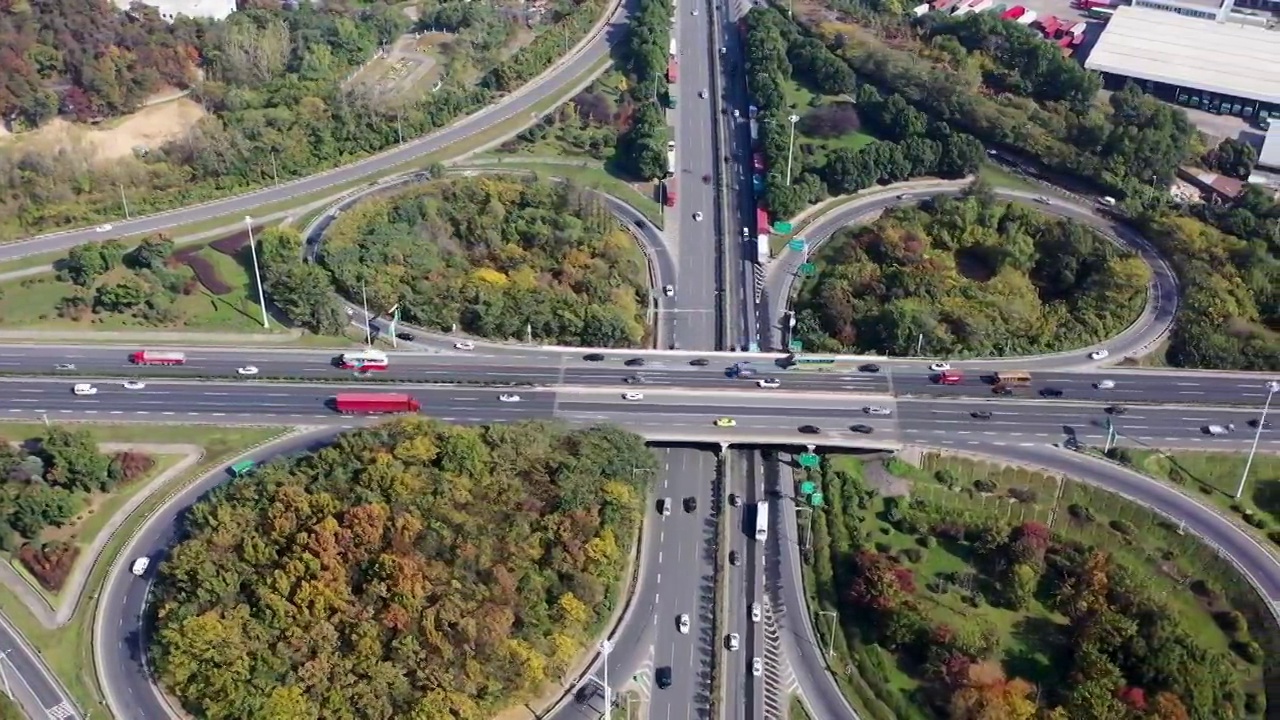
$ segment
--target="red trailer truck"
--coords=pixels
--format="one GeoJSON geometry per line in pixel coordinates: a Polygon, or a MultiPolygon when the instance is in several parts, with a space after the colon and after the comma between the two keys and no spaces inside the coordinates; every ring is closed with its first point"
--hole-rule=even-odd
{"type": "Polygon", "coordinates": [[[181,365],[185,364],[186,358],[184,353],[180,352],[174,352],[142,350],[131,354],[129,357],[131,363],[138,365],[181,365]]]}
{"type": "Polygon", "coordinates": [[[674,84],[678,81],[678,62],[675,58],[671,58],[669,61],[667,73],[667,79],[669,83],[674,84]]]}
{"type": "Polygon", "coordinates": [[[334,408],[341,414],[374,414],[412,413],[420,411],[420,403],[410,395],[397,393],[343,393],[335,396],[333,403],[334,408]]]}
{"type": "Polygon", "coordinates": [[[1022,6],[1014,6],[1000,15],[1000,20],[1015,20],[1026,12],[1026,8],[1022,6]]]}
{"type": "Polygon", "coordinates": [[[676,182],[675,178],[668,178],[663,181],[664,197],[664,202],[667,207],[675,207],[677,199],[677,195],[676,182]]]}

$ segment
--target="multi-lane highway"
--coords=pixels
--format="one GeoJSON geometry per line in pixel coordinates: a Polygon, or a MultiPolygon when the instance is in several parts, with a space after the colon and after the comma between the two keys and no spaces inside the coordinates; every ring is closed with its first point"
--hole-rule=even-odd
{"type": "MultiPolygon", "coordinates": [[[[571,385],[554,388],[504,388],[397,386],[418,399],[425,415],[462,423],[504,422],[552,417],[576,424],[616,423],[655,441],[689,441],[738,444],[762,442],[898,448],[901,444],[1060,443],[1073,437],[1084,444],[1102,445],[1111,421],[1121,443],[1137,446],[1233,449],[1247,448],[1254,436],[1250,423],[1259,415],[1246,409],[1206,405],[1131,405],[1124,415],[1109,414],[1102,403],[1069,400],[951,399],[896,398],[875,391],[799,392],[765,391],[749,386],[721,389],[697,389],[647,385],[640,400],[625,400],[623,389],[571,385]],[[1236,430],[1220,437],[1206,434],[1205,426],[1231,424],[1236,430]],[[890,415],[867,414],[864,410],[875,405],[893,411],[890,415]],[[734,427],[715,427],[716,419],[733,418],[734,427]]],[[[72,416],[105,420],[163,420],[321,424],[351,424],[359,421],[337,414],[330,405],[335,393],[368,389],[364,386],[241,382],[153,381],[141,389],[126,389],[120,380],[96,383],[96,395],[75,395],[68,383],[48,380],[7,380],[0,407],[4,417],[72,416]]],[[[1260,448],[1280,450],[1280,431],[1263,430],[1260,448]]]]}
{"type": "Polygon", "coordinates": [[[722,671],[723,718],[759,718],[764,708],[764,676],[756,677],[752,670],[753,660],[766,657],[763,651],[764,638],[760,623],[751,619],[750,606],[762,607],[764,555],[761,544],[754,540],[754,531],[758,500],[762,499],[759,455],[756,451],[732,451],[727,455],[725,508],[728,544],[722,549],[726,554],[733,553],[738,562],[726,564],[724,622],[725,636],[717,638],[722,671]],[[731,649],[727,637],[737,635],[738,649],[731,649]]]}

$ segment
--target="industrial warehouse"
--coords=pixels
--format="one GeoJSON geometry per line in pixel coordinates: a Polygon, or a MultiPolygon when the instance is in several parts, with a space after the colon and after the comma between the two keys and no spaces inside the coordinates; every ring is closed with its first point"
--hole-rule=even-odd
{"type": "Polygon", "coordinates": [[[1102,73],[1109,88],[1118,88],[1131,79],[1148,92],[1173,103],[1217,114],[1236,116],[1267,124],[1267,117],[1280,117],[1280,32],[1232,21],[1230,14],[1216,21],[1149,8],[1119,7],[1084,62],[1087,68],[1102,73]]]}

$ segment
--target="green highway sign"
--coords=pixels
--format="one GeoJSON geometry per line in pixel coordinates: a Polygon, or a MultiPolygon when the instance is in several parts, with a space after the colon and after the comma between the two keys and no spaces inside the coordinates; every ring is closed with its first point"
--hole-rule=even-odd
{"type": "Polygon", "coordinates": [[[791,251],[798,252],[804,252],[806,244],[804,239],[798,238],[788,242],[788,247],[791,251]]]}
{"type": "Polygon", "coordinates": [[[797,460],[800,466],[806,468],[812,468],[817,467],[819,463],[819,457],[815,454],[808,451],[797,456],[797,460]]]}
{"type": "Polygon", "coordinates": [[[793,228],[792,222],[778,221],[773,224],[773,230],[778,233],[783,234],[787,234],[791,232],[793,228]]]}
{"type": "Polygon", "coordinates": [[[810,505],[813,507],[819,507],[823,506],[824,497],[822,493],[817,492],[810,495],[810,505]]]}
{"type": "Polygon", "coordinates": [[[813,277],[816,273],[816,266],[812,263],[802,263],[799,269],[802,274],[807,277],[813,277]]]}
{"type": "Polygon", "coordinates": [[[810,495],[816,491],[816,484],[810,481],[806,481],[801,484],[800,489],[800,493],[803,495],[810,495]]]}
{"type": "Polygon", "coordinates": [[[790,342],[788,348],[790,352],[794,353],[798,353],[803,350],[803,346],[802,341],[794,340],[790,342]]]}
{"type": "Polygon", "coordinates": [[[753,341],[749,345],[749,352],[754,353],[759,352],[759,347],[758,342],[753,341]]]}

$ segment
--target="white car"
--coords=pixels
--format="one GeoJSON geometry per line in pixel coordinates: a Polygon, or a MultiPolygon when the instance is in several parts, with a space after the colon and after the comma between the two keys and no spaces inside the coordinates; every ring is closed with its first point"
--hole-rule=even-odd
{"type": "Polygon", "coordinates": [[[642,393],[634,392],[623,393],[623,399],[629,401],[638,401],[643,400],[644,397],[642,393]]]}
{"type": "Polygon", "coordinates": [[[141,557],[134,560],[131,567],[131,572],[136,576],[143,576],[149,566],[149,557],[141,557]]]}
{"type": "Polygon", "coordinates": [[[699,97],[702,99],[706,99],[707,95],[707,89],[703,89],[699,91],[699,97]]]}
{"type": "Polygon", "coordinates": [[[499,396],[500,402],[508,403],[519,402],[521,401],[521,397],[516,394],[503,394],[499,396]]]}
{"type": "Polygon", "coordinates": [[[667,151],[676,151],[676,144],[674,140],[669,140],[667,143],[667,151]]]}
{"type": "Polygon", "coordinates": [[[458,350],[469,351],[474,350],[475,346],[474,342],[465,340],[454,343],[454,348],[458,350]]]}
{"type": "Polygon", "coordinates": [[[696,7],[692,9],[691,13],[693,16],[697,16],[698,14],[698,10],[696,7]]]}
{"type": "Polygon", "coordinates": [[[703,214],[700,212],[695,212],[693,216],[695,221],[701,222],[703,218],[703,214]]]}
{"type": "Polygon", "coordinates": [[[752,603],[750,606],[750,614],[752,622],[760,622],[761,618],[761,609],[759,603],[752,603]]]}
{"type": "Polygon", "coordinates": [[[681,634],[688,634],[690,627],[690,620],[688,614],[681,614],[679,617],[678,627],[681,634]]]}
{"type": "Polygon", "coordinates": [[[260,372],[256,366],[248,365],[237,369],[237,373],[242,376],[255,376],[260,372]]]}
{"type": "Polygon", "coordinates": [[[86,383],[84,384],[76,384],[73,388],[73,393],[78,396],[89,396],[96,395],[98,389],[92,385],[86,383]]]}
{"type": "Polygon", "coordinates": [[[1095,383],[1094,387],[1097,389],[1111,389],[1115,387],[1115,383],[1113,380],[1105,379],[1099,381],[1095,383]]]}
{"type": "Polygon", "coordinates": [[[96,232],[107,232],[112,230],[113,226],[110,224],[102,224],[95,228],[96,232]]]}
{"type": "Polygon", "coordinates": [[[1051,204],[1051,199],[1046,196],[1040,196],[1035,199],[1040,203],[1047,205],[1051,204]]]}
{"type": "Polygon", "coordinates": [[[943,362],[938,362],[940,363],[935,363],[929,366],[929,370],[936,372],[948,371],[951,370],[951,366],[947,363],[943,362]]]}
{"type": "Polygon", "coordinates": [[[762,675],[763,667],[761,659],[757,657],[752,659],[752,674],[757,677],[762,675]]]}
{"type": "Polygon", "coordinates": [[[890,408],[882,406],[867,406],[863,408],[864,413],[871,415],[884,416],[888,416],[892,414],[892,410],[890,408]]]}
{"type": "Polygon", "coordinates": [[[737,108],[733,109],[732,114],[735,119],[739,119],[740,117],[740,112],[737,108]]]}
{"type": "Polygon", "coordinates": [[[123,383],[123,388],[130,390],[137,390],[144,389],[147,385],[143,382],[135,380],[130,380],[123,383]]]}
{"type": "Polygon", "coordinates": [[[781,386],[780,381],[774,378],[765,378],[757,381],[757,387],[764,389],[775,389],[781,386]]]}
{"type": "Polygon", "coordinates": [[[731,651],[737,651],[740,646],[740,637],[738,633],[732,633],[728,635],[728,649],[731,651]]]}
{"type": "Polygon", "coordinates": [[[749,232],[749,228],[743,226],[742,230],[742,234],[743,238],[749,238],[750,233],[749,232]]]}
{"type": "Polygon", "coordinates": [[[672,297],[674,294],[674,287],[669,284],[663,287],[663,292],[664,296],[668,297],[672,297]]]}
{"type": "Polygon", "coordinates": [[[1109,355],[1109,351],[1105,349],[1101,349],[1093,352],[1089,354],[1090,359],[1095,360],[1099,360],[1107,358],[1109,355]]]}

